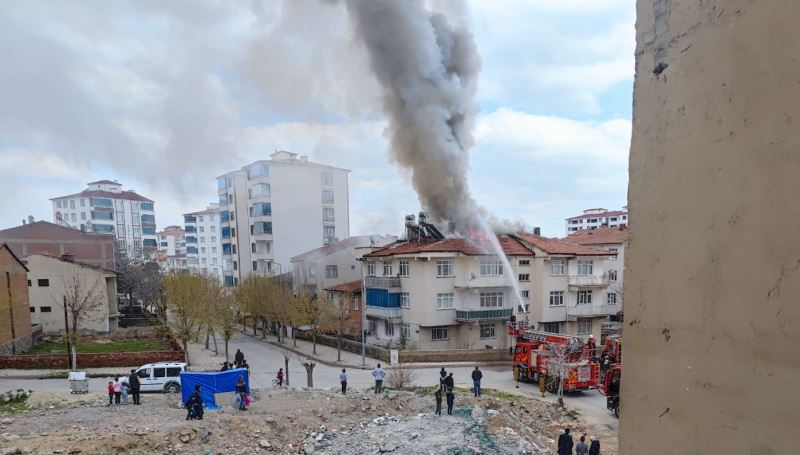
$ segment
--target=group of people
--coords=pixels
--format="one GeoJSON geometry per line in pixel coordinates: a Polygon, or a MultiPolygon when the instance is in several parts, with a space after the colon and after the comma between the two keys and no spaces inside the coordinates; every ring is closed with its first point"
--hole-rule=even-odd
{"type": "Polygon", "coordinates": [[[222,367],[220,371],[225,371],[236,368],[240,368],[249,369],[249,365],[240,349],[237,349],[234,359],[233,363],[228,362],[224,362],[222,367]]]}
{"type": "MultiPolygon", "coordinates": [[[[202,420],[204,413],[204,401],[201,392],[201,387],[198,383],[189,398],[184,404],[187,411],[186,420],[202,420]]],[[[243,411],[247,409],[251,401],[248,391],[248,387],[243,375],[239,375],[235,384],[235,400],[238,405],[238,409],[243,411]]]]}
{"type": "Polygon", "coordinates": [[[601,455],[600,448],[600,441],[593,436],[590,436],[590,440],[587,444],[585,434],[581,436],[578,443],[575,445],[569,428],[566,428],[563,433],[559,436],[557,444],[557,455],[573,455],[573,447],[574,447],[576,455],[601,455]]]}
{"type": "Polygon", "coordinates": [[[135,370],[131,370],[131,375],[127,377],[120,377],[110,381],[109,380],[107,389],[109,398],[108,406],[115,404],[119,405],[121,404],[125,405],[129,404],[129,395],[132,396],[133,405],[140,405],[140,383],[139,378],[136,374],[135,370]]]}

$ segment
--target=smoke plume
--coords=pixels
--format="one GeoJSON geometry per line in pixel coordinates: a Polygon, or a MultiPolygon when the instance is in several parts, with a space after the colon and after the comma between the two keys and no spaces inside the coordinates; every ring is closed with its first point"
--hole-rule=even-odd
{"type": "Polygon", "coordinates": [[[386,133],[390,141],[391,159],[410,172],[412,182],[423,208],[438,222],[455,222],[458,231],[465,232],[482,224],[477,205],[471,195],[467,179],[469,150],[473,143],[472,134],[477,108],[474,98],[481,64],[473,36],[465,26],[450,23],[444,15],[427,10],[421,0],[344,0],[355,27],[356,33],[366,46],[372,70],[383,89],[383,107],[389,121],[386,133]]]}

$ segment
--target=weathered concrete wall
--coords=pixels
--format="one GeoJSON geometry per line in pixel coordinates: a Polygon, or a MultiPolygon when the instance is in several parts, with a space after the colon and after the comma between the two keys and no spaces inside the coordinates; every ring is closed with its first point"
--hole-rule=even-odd
{"type": "Polygon", "coordinates": [[[625,284],[625,317],[620,454],[782,454],[795,452],[800,396],[796,384],[800,373],[800,99],[800,3],[790,0],[637,0],[637,50],[629,197],[632,224],[625,284]]]}

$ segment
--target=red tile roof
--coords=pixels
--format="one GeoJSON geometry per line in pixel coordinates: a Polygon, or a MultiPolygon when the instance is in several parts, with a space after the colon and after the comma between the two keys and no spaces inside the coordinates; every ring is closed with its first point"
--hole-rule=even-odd
{"type": "Polygon", "coordinates": [[[34,222],[12,228],[0,230],[0,239],[17,239],[21,240],[30,239],[62,240],[71,239],[93,239],[109,241],[113,241],[114,236],[110,234],[103,234],[83,233],[79,230],[70,228],[45,221],[38,221],[34,222]]]}
{"type": "Polygon", "coordinates": [[[337,292],[356,293],[360,293],[362,290],[362,282],[359,280],[340,284],[324,289],[330,291],[337,292]]]}
{"type": "Polygon", "coordinates": [[[130,200],[146,202],[155,202],[132,191],[121,191],[120,193],[98,190],[84,190],[83,192],[49,199],[53,200],[76,197],[99,197],[130,200]]]}
{"type": "Polygon", "coordinates": [[[623,229],[615,228],[597,228],[599,229],[587,230],[585,229],[576,231],[568,236],[566,240],[570,242],[582,245],[622,244],[628,239],[628,230],[624,228],[623,229]]]}
{"type": "Polygon", "coordinates": [[[44,253],[36,253],[27,257],[29,258],[32,256],[40,256],[45,257],[67,263],[72,263],[79,266],[90,269],[114,275],[118,275],[118,273],[112,269],[110,269],[91,264],[86,263],[75,260],[67,260],[63,257],[44,253]]]}
{"type": "MultiPolygon", "coordinates": [[[[440,240],[404,241],[395,243],[384,248],[365,255],[365,257],[386,257],[396,255],[441,252],[455,252],[467,255],[490,255],[494,254],[488,245],[481,245],[468,239],[462,238],[447,238],[440,240]]],[[[533,252],[522,244],[518,239],[505,235],[498,235],[498,240],[504,252],[508,256],[532,256],[533,252]]]]}
{"type": "Polygon", "coordinates": [[[544,251],[549,254],[584,256],[608,256],[612,254],[605,250],[581,245],[560,239],[547,238],[531,234],[518,234],[516,237],[529,244],[544,251]]]}
{"type": "Polygon", "coordinates": [[[567,220],[580,219],[593,218],[613,216],[626,215],[629,213],[626,211],[607,211],[605,212],[600,212],[580,215],[578,216],[567,218],[567,220]]]}

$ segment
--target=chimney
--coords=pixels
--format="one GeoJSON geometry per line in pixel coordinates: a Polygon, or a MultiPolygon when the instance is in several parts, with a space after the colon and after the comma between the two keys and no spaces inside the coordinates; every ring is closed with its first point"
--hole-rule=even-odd
{"type": "Polygon", "coordinates": [[[539,236],[541,235],[541,232],[540,227],[534,227],[533,231],[534,235],[539,236]]]}
{"type": "Polygon", "coordinates": [[[23,218],[22,220],[22,224],[23,226],[26,225],[26,219],[23,218]]]}
{"type": "Polygon", "coordinates": [[[73,263],[75,262],[75,258],[74,254],[70,253],[66,253],[62,255],[61,258],[64,262],[68,262],[73,263]]]}

